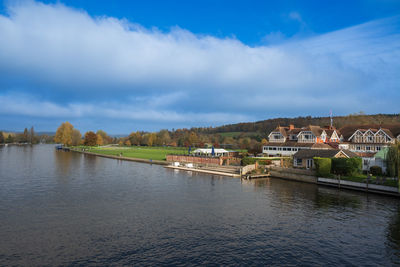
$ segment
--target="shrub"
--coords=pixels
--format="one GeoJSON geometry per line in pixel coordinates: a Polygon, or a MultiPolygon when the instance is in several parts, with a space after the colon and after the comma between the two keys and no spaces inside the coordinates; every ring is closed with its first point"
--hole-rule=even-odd
{"type": "Polygon", "coordinates": [[[254,158],[250,157],[244,157],[242,160],[242,165],[244,166],[248,165],[255,164],[256,161],[258,161],[259,165],[269,165],[273,162],[271,160],[261,159],[254,158]]]}
{"type": "Polygon", "coordinates": [[[360,173],[362,168],[362,159],[360,158],[332,158],[332,166],[331,168],[333,173],[343,175],[352,175],[360,173]]]}
{"type": "Polygon", "coordinates": [[[316,167],[317,175],[321,177],[329,177],[331,170],[332,160],[329,158],[322,158],[316,157],[315,156],[314,161],[316,167]]]}
{"type": "Polygon", "coordinates": [[[370,169],[371,174],[375,176],[379,176],[382,175],[382,168],[379,166],[371,166],[370,169]]]}

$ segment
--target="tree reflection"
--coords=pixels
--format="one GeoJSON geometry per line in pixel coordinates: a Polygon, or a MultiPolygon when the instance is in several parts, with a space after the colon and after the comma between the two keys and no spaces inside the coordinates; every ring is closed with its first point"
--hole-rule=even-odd
{"type": "Polygon", "coordinates": [[[388,230],[388,239],[392,242],[396,244],[398,250],[400,250],[400,206],[399,208],[398,206],[397,211],[389,223],[388,230]]]}
{"type": "Polygon", "coordinates": [[[335,207],[347,207],[355,209],[359,209],[361,206],[361,201],[358,195],[351,194],[347,194],[346,192],[336,189],[318,188],[315,200],[315,207],[319,209],[335,207]]]}

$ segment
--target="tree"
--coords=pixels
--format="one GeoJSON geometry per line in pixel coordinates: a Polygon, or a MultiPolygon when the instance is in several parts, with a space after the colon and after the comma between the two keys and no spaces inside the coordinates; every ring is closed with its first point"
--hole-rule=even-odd
{"type": "Polygon", "coordinates": [[[261,141],[262,146],[264,146],[268,143],[267,139],[263,138],[261,141]]]}
{"type": "Polygon", "coordinates": [[[399,143],[389,147],[386,157],[387,163],[387,172],[389,176],[394,177],[395,177],[399,175],[400,161],[400,145],[399,143]]]}
{"type": "Polygon", "coordinates": [[[35,134],[33,126],[32,126],[29,133],[29,141],[32,145],[34,143],[35,139],[35,134]]]}
{"type": "Polygon", "coordinates": [[[97,136],[94,132],[90,131],[85,133],[84,141],[84,145],[87,146],[95,146],[97,142],[97,136]]]}
{"type": "Polygon", "coordinates": [[[73,129],[72,136],[72,144],[73,146],[77,146],[81,144],[82,142],[82,136],[79,130],[75,129],[73,129]]]}
{"type": "Polygon", "coordinates": [[[153,146],[153,145],[156,141],[157,137],[155,133],[151,133],[148,135],[147,144],[149,146],[153,146]]]}
{"type": "Polygon", "coordinates": [[[72,144],[72,140],[73,126],[68,122],[64,122],[66,123],[62,123],[60,127],[57,130],[55,137],[55,142],[60,143],[64,145],[68,146],[72,144]]]}
{"type": "Polygon", "coordinates": [[[15,138],[10,134],[9,134],[5,141],[5,143],[14,143],[15,142],[15,138]]]}
{"type": "Polygon", "coordinates": [[[129,139],[128,138],[125,142],[126,147],[127,146],[131,146],[132,145],[129,139]]]}
{"type": "Polygon", "coordinates": [[[196,133],[192,131],[191,131],[188,138],[188,142],[190,146],[191,146],[195,145],[198,141],[198,137],[196,133]]]}
{"type": "Polygon", "coordinates": [[[0,131],[0,143],[5,143],[5,139],[2,131],[0,131]]]}
{"type": "Polygon", "coordinates": [[[166,145],[170,143],[171,142],[171,138],[169,133],[168,130],[164,130],[166,129],[162,130],[157,134],[157,145],[166,145]]]}
{"type": "Polygon", "coordinates": [[[104,141],[101,135],[99,134],[97,134],[96,146],[97,145],[102,146],[104,143],[104,141]]]}
{"type": "Polygon", "coordinates": [[[112,142],[112,138],[109,136],[108,135],[105,131],[101,130],[99,130],[95,133],[99,136],[101,136],[103,143],[100,145],[106,145],[111,143],[112,142]]]}

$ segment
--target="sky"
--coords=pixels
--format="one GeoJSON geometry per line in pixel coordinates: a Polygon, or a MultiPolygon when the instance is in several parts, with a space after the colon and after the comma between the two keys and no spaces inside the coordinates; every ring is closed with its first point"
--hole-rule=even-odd
{"type": "Polygon", "coordinates": [[[62,122],[69,121],[82,132],[101,129],[111,134],[126,134],[136,130],[153,131],[165,129],[215,126],[240,122],[255,121],[278,117],[316,116],[340,115],[362,111],[368,114],[400,113],[400,1],[391,0],[333,1],[208,1],[127,1],[80,0],[60,1],[0,1],[0,129],[18,131],[34,126],[37,131],[55,131],[62,122]]]}

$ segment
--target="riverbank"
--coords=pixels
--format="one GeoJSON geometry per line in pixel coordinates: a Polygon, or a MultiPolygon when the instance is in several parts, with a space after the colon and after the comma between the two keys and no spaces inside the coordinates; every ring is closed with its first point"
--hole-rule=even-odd
{"type": "Polygon", "coordinates": [[[149,164],[165,165],[169,165],[169,163],[165,161],[149,159],[145,159],[129,157],[122,156],[110,155],[85,151],[77,149],[71,149],[72,152],[76,152],[89,155],[99,156],[101,157],[114,159],[121,160],[137,162],[149,164]]]}
{"type": "MultiPolygon", "coordinates": [[[[313,171],[297,169],[277,167],[270,167],[268,175],[260,175],[252,177],[252,179],[258,179],[267,177],[315,184],[325,186],[334,187],[340,189],[345,189],[370,193],[399,197],[400,195],[397,188],[388,186],[378,185],[371,184],[367,185],[360,183],[342,180],[338,181],[334,179],[325,178],[321,177],[317,177],[313,171]]],[[[71,151],[89,155],[91,155],[120,160],[130,161],[142,163],[162,165],[169,169],[173,169],[210,174],[232,177],[241,178],[240,171],[237,173],[232,172],[228,169],[224,170],[223,166],[219,166],[218,170],[211,168],[191,168],[179,166],[172,166],[170,162],[158,160],[136,158],[121,156],[103,154],[76,149],[72,148],[71,151]]]]}
{"type": "Polygon", "coordinates": [[[269,170],[270,176],[283,179],[303,182],[317,184],[317,185],[333,187],[340,189],[345,189],[370,193],[400,197],[399,189],[396,187],[375,184],[369,183],[370,184],[365,183],[343,180],[322,177],[318,177],[314,171],[298,169],[277,167],[271,167],[269,170]]]}

